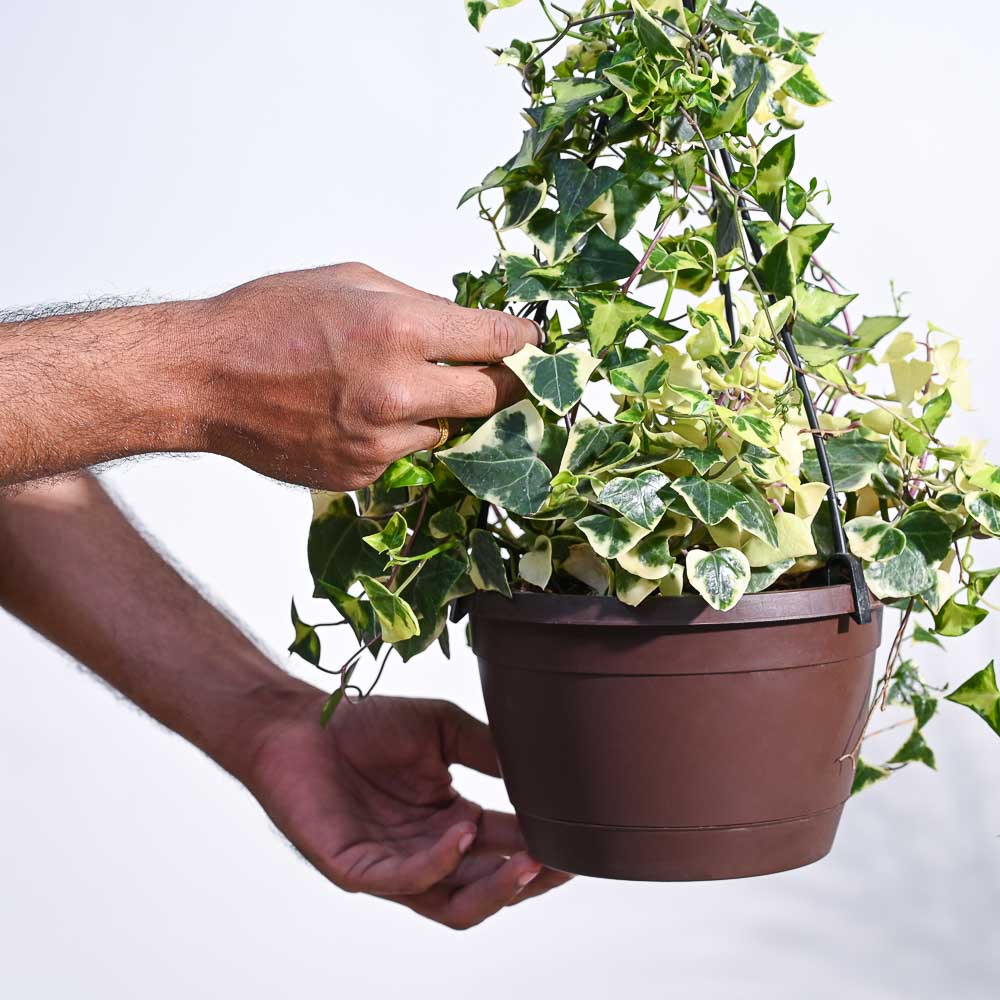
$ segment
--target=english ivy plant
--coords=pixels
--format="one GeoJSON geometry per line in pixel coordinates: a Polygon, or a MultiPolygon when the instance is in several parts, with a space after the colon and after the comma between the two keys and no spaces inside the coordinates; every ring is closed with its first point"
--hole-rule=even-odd
{"type": "MultiPolygon", "coordinates": [[[[924,681],[907,650],[965,634],[987,616],[985,593],[1000,569],[974,569],[972,540],[1000,536],[1000,469],[984,460],[979,444],[942,435],[953,407],[969,407],[968,371],[955,339],[934,325],[914,335],[894,291],[892,312],[855,319],[852,295],[817,257],[833,226],[823,215],[830,193],[814,178],[795,174],[799,114],[829,101],[810,64],[821,36],[788,29],[760,2],[745,11],[705,0],[587,0],[576,14],[538,0],[547,35],[495,51],[524,85],[526,130],[520,148],[463,195],[495,233],[498,253],[489,270],[456,275],[457,302],[466,307],[510,310],[533,318],[547,334],[543,348],[528,347],[505,362],[524,384],[526,398],[490,419],[469,425],[445,450],[404,457],[356,495],[317,494],[308,551],[316,596],[328,599],[357,636],[361,649],[342,667],[327,717],[344,695],[364,695],[351,679],[361,655],[413,657],[437,641],[448,652],[447,611],[456,599],[479,591],[606,595],[632,606],[694,592],[723,612],[751,593],[818,585],[833,549],[832,519],[840,516],[873,595],[903,614],[872,708],[903,704],[913,713],[912,730],[897,753],[880,768],[858,759],[856,789],[914,761],[935,766],[923,733],[942,693],[924,681]],[[797,375],[814,396],[839,503],[832,511],[797,375]],[[798,362],[788,353],[787,331],[798,348],[798,362]]],[[[992,663],[947,695],[1000,733],[1000,696],[992,663]]],[[[320,665],[319,627],[302,622],[293,605],[294,652],[320,665]]],[[[467,0],[466,15],[477,30],[492,11],[521,2],[467,0]]]]}

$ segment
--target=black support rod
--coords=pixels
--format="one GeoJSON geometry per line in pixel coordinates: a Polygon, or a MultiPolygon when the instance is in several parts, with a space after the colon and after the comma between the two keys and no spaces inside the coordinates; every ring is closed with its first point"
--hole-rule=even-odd
{"type": "MultiPolygon", "coordinates": [[[[831,561],[846,571],[853,593],[857,621],[863,625],[871,621],[871,601],[860,562],[849,551],[839,512],[839,498],[815,404],[793,340],[790,320],[781,330],[780,337],[802,397],[808,423],[813,434],[818,464],[827,490],[834,555],[831,561]]],[[[750,222],[749,212],[742,197],[738,195],[738,203],[735,207],[743,220],[755,264],[763,258],[761,246],[745,225],[750,222]]],[[[731,184],[736,172],[732,158],[727,149],[723,146],[720,151],[726,175],[731,184]]]]}

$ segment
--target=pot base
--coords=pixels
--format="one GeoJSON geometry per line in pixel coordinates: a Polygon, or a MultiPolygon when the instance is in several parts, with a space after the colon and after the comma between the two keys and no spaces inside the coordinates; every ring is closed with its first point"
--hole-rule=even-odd
{"type": "Polygon", "coordinates": [[[531,855],[546,866],[577,875],[633,881],[696,881],[745,878],[802,867],[822,859],[831,850],[843,807],[839,806],[808,817],[744,826],[729,826],[694,828],[659,828],[602,826],[546,819],[519,813],[519,819],[531,855]]]}

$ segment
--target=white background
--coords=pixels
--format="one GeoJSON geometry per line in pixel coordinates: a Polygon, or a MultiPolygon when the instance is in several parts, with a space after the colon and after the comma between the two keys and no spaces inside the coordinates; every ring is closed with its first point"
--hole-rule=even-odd
{"type": "MultiPolygon", "coordinates": [[[[996,996],[1000,928],[1000,744],[981,722],[950,705],[931,731],[942,771],[912,768],[852,803],[832,858],[801,872],[730,884],[635,885],[583,880],[462,936],[431,925],[390,904],[340,893],[323,882],[279,839],[247,794],[189,747],[139,715],[14,622],[0,615],[0,994],[14,998],[258,998],[300,995],[533,997],[550,995],[778,998],[982,998],[996,996]]],[[[458,194],[515,149],[521,128],[518,84],[483,49],[539,22],[531,7],[495,16],[482,40],[465,25],[459,0],[370,4],[306,0],[237,3],[6,0],[0,31],[2,73],[0,306],[115,294],[178,297],[210,294],[261,273],[358,258],[416,285],[449,295],[452,272],[488,264],[491,238],[471,212],[453,212],[458,194]]],[[[887,310],[889,277],[911,292],[915,329],[928,318],[963,335],[978,379],[977,411],[963,419],[965,432],[982,437],[996,424],[995,236],[1000,214],[994,188],[997,7],[982,0],[952,6],[918,0],[833,4],[801,0],[776,5],[793,27],[828,31],[817,67],[836,103],[814,114],[799,142],[799,163],[833,185],[839,231],[827,256],[874,313],[887,310]]],[[[308,592],[303,556],[309,499],[219,459],[160,459],[129,464],[107,476],[158,542],[281,655],[288,641],[288,597],[308,592]]],[[[388,673],[384,690],[447,696],[482,713],[474,662],[456,637],[453,663],[431,656],[388,673]]],[[[965,678],[994,655],[998,631],[991,622],[939,661],[953,681],[965,678]]],[[[483,778],[467,785],[495,805],[504,794],[483,778]]]]}

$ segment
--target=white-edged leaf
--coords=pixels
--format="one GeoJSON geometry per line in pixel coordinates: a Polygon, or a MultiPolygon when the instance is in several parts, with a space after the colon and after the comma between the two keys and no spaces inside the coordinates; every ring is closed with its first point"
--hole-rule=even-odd
{"type": "Polygon", "coordinates": [[[692,587],[716,610],[727,611],[736,605],[746,591],[751,579],[751,568],[745,556],[738,549],[722,548],[713,551],[693,550],[689,551],[686,558],[686,570],[687,578],[692,587]]]}
{"type": "Polygon", "coordinates": [[[554,354],[547,353],[529,344],[512,356],[504,359],[504,364],[513,371],[539,403],[560,416],[567,414],[581,399],[588,381],[600,362],[586,351],[575,345],[571,345],[554,354]]]}

